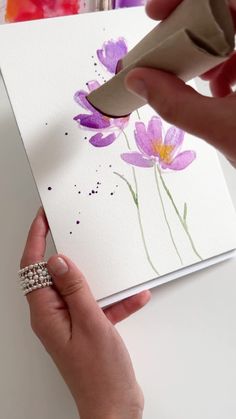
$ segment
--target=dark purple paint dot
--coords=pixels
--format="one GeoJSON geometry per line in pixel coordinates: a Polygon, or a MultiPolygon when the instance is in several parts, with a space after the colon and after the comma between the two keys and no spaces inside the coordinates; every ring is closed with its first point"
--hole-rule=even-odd
{"type": "Polygon", "coordinates": [[[109,167],[110,168],[113,166],[110,164],[109,167]]]}
{"type": "Polygon", "coordinates": [[[72,232],[70,232],[70,235],[72,235],[72,232]]]}
{"type": "Polygon", "coordinates": [[[81,223],[80,222],[78,219],[76,222],[77,225],[81,223]]]}
{"type": "Polygon", "coordinates": [[[75,183],[74,187],[78,186],[76,185],[75,183]]]}
{"type": "Polygon", "coordinates": [[[52,189],[52,187],[48,187],[48,190],[51,191],[52,189]]]}
{"type": "Polygon", "coordinates": [[[84,137],[85,140],[87,140],[87,137],[84,137]]]}
{"type": "Polygon", "coordinates": [[[95,61],[94,66],[97,66],[97,63],[95,61]]]}
{"type": "Polygon", "coordinates": [[[93,195],[95,192],[95,190],[90,191],[92,192],[93,195]]]}
{"type": "Polygon", "coordinates": [[[94,56],[91,57],[94,58],[94,56]]]}
{"type": "Polygon", "coordinates": [[[68,134],[68,132],[65,132],[65,136],[69,135],[68,134]]]}
{"type": "Polygon", "coordinates": [[[78,191],[78,194],[81,194],[81,191],[78,191]]]}
{"type": "Polygon", "coordinates": [[[94,192],[97,194],[98,192],[99,191],[94,192]]]}
{"type": "Polygon", "coordinates": [[[89,193],[89,197],[90,196],[93,194],[89,193]]]}
{"type": "Polygon", "coordinates": [[[113,196],[114,194],[114,192],[111,192],[110,195],[113,196]]]}
{"type": "Polygon", "coordinates": [[[45,125],[47,126],[48,124],[46,121],[45,125]]]}

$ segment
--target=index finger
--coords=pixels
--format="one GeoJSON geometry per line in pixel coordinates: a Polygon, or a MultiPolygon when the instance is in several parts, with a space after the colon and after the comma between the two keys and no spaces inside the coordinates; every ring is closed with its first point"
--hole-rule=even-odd
{"type": "MultiPolygon", "coordinates": [[[[184,0],[149,0],[146,6],[146,11],[149,16],[153,19],[158,20],[162,20],[169,16],[169,14],[184,0]]],[[[228,1],[230,8],[231,6],[231,11],[235,26],[235,30],[236,28],[236,0],[230,0],[228,1]]]]}
{"type": "MultiPolygon", "coordinates": [[[[23,268],[43,261],[45,255],[46,245],[46,238],[49,228],[46,216],[44,212],[43,208],[40,208],[31,226],[29,231],[28,236],[23,254],[21,261],[21,268],[23,268]]],[[[34,311],[36,313],[42,315],[44,311],[48,312],[49,307],[54,309],[63,306],[62,301],[54,288],[50,287],[45,287],[47,288],[38,289],[34,291],[27,294],[27,299],[30,305],[31,313],[34,311]]]]}
{"type": "Polygon", "coordinates": [[[46,237],[49,229],[47,221],[46,216],[42,207],[41,207],[38,212],[32,224],[28,235],[27,240],[21,261],[20,266],[22,269],[26,266],[40,262],[44,257],[46,246],[46,237]]]}
{"type": "MultiPolygon", "coordinates": [[[[71,320],[65,303],[54,287],[48,286],[29,292],[26,297],[30,307],[31,319],[31,324],[34,331],[39,336],[45,347],[52,348],[54,344],[61,345],[69,340],[71,336],[71,320]]],[[[31,226],[21,261],[21,268],[37,264],[43,261],[45,255],[46,245],[46,238],[49,228],[46,216],[42,207],[38,212],[31,226]]]]}
{"type": "Polygon", "coordinates": [[[165,19],[182,1],[183,0],[149,0],[146,7],[146,11],[147,13],[152,19],[161,20],[165,19]]]}

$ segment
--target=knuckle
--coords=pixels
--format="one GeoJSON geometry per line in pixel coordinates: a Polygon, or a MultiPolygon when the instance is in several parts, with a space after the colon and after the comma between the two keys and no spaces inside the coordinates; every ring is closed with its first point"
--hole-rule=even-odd
{"type": "Polygon", "coordinates": [[[177,118],[178,110],[178,106],[176,102],[172,101],[172,102],[164,98],[161,102],[159,108],[159,112],[162,117],[168,122],[171,123],[175,123],[175,122],[177,118]]]}
{"type": "Polygon", "coordinates": [[[84,278],[81,276],[79,277],[68,279],[64,286],[61,290],[60,292],[63,297],[68,297],[80,291],[84,286],[84,278]]]}
{"type": "Polygon", "coordinates": [[[44,335],[45,329],[46,329],[44,324],[36,319],[34,318],[36,317],[31,317],[31,327],[33,331],[38,338],[40,338],[44,335]]]}
{"type": "Polygon", "coordinates": [[[35,316],[31,316],[31,327],[33,331],[39,339],[44,339],[48,333],[48,325],[46,321],[42,318],[39,318],[35,316]]]}
{"type": "Polygon", "coordinates": [[[42,307],[40,310],[31,303],[30,306],[30,321],[31,327],[33,331],[40,339],[44,337],[48,334],[50,333],[53,328],[52,320],[52,314],[48,310],[48,306],[42,307]]]}
{"type": "Polygon", "coordinates": [[[48,353],[52,353],[56,345],[56,341],[53,324],[46,319],[45,320],[33,317],[31,317],[31,326],[32,330],[37,337],[40,341],[48,353]]]}

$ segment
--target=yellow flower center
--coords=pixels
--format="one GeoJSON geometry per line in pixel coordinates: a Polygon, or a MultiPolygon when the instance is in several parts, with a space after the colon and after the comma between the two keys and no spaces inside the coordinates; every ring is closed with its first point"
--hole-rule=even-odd
{"type": "Polygon", "coordinates": [[[153,144],[152,143],[154,153],[159,155],[161,160],[166,163],[169,164],[171,163],[172,159],[172,158],[171,154],[174,148],[174,146],[170,145],[166,145],[161,143],[161,141],[154,141],[153,144]]]}

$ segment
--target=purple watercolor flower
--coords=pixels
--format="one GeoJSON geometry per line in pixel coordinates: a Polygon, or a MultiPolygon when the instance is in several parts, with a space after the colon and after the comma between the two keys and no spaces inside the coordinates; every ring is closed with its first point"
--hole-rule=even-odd
{"type": "Polygon", "coordinates": [[[81,127],[88,129],[92,131],[96,131],[96,134],[90,138],[89,142],[96,147],[105,147],[113,143],[127,125],[129,121],[129,117],[121,118],[111,118],[103,115],[98,111],[88,102],[87,97],[88,93],[100,87],[99,81],[91,81],[87,83],[88,91],[83,90],[79,90],[74,96],[75,101],[83,108],[90,113],[82,113],[78,115],[73,118],[79,125],[81,127]]]}
{"type": "Polygon", "coordinates": [[[149,121],[147,129],[143,122],[136,122],[135,139],[139,152],[131,152],[122,154],[121,157],[124,161],[132,165],[145,168],[152,167],[157,164],[163,169],[176,170],[178,171],[183,170],[189,166],[196,158],[196,153],[191,150],[180,152],[183,143],[185,132],[173,126],[168,131],[163,141],[162,135],[162,120],[156,116],[149,121]]]}
{"type": "Polygon", "coordinates": [[[100,62],[110,73],[115,74],[116,72],[118,62],[127,54],[128,50],[128,48],[126,42],[124,38],[119,38],[117,41],[111,40],[104,43],[102,49],[98,49],[97,52],[97,56],[100,62]]]}
{"type": "Polygon", "coordinates": [[[116,8],[131,7],[144,5],[146,2],[146,0],[115,0],[115,6],[116,8]]]}

